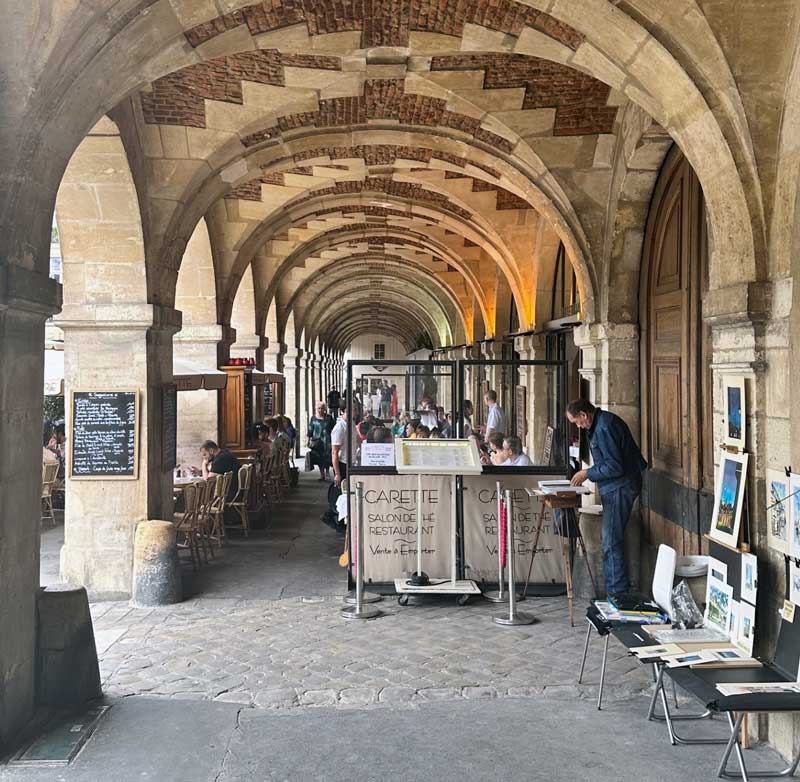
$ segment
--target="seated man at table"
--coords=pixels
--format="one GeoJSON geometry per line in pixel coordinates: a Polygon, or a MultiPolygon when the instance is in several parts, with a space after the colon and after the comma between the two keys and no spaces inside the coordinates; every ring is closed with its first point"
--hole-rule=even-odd
{"type": "Polygon", "coordinates": [[[531,462],[529,458],[523,451],[521,439],[516,436],[508,436],[504,438],[502,448],[505,458],[502,463],[504,467],[521,466],[531,466],[531,462]]]}
{"type": "Polygon", "coordinates": [[[200,451],[202,462],[202,477],[206,479],[212,476],[219,476],[229,472],[233,474],[227,497],[229,501],[235,496],[238,490],[238,472],[240,464],[237,458],[230,451],[220,448],[213,440],[207,440],[202,444],[200,451]]]}

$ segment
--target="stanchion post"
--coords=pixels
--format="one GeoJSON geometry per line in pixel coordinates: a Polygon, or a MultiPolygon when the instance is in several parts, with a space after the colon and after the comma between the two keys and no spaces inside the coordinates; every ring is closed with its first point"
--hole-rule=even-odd
{"type": "Polygon", "coordinates": [[[340,610],[340,616],[346,619],[371,619],[380,616],[382,612],[378,608],[364,607],[363,580],[363,555],[364,551],[363,540],[363,531],[364,486],[363,481],[357,481],[356,486],[356,576],[355,603],[340,610]]]}
{"type": "Polygon", "coordinates": [[[512,491],[507,489],[505,493],[505,501],[507,524],[506,538],[507,542],[507,562],[509,615],[496,615],[492,620],[497,624],[505,626],[512,626],[532,624],[535,620],[532,615],[516,612],[516,599],[515,566],[514,519],[513,496],[512,491]]]}
{"type": "Polygon", "coordinates": [[[504,570],[502,562],[503,553],[502,548],[502,517],[503,495],[502,483],[497,480],[496,485],[497,511],[496,510],[497,525],[498,589],[489,591],[483,592],[483,597],[489,601],[499,603],[505,601],[504,582],[504,570]]]}

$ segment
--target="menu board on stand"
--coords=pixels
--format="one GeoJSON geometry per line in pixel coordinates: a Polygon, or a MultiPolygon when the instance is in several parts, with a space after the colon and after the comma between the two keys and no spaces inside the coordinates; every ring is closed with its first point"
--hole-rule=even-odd
{"type": "Polygon", "coordinates": [[[395,587],[402,605],[407,604],[409,594],[440,593],[460,595],[459,601],[471,594],[479,594],[480,590],[474,581],[457,578],[456,548],[457,538],[457,477],[463,475],[480,475],[482,468],[477,446],[473,438],[465,439],[399,439],[395,441],[395,458],[397,473],[417,475],[416,512],[416,569],[410,579],[395,578],[395,587]],[[423,475],[450,476],[450,578],[431,581],[423,571],[423,500],[424,496],[423,475]]]}
{"type": "Polygon", "coordinates": [[[108,391],[96,391],[74,390],[70,396],[69,418],[70,422],[69,442],[69,474],[71,479],[130,479],[135,480],[138,476],[139,394],[138,390],[108,391]]]}

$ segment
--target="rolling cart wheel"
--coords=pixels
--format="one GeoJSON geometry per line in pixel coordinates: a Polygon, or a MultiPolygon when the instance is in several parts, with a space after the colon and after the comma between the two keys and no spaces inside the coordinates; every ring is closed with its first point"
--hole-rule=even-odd
{"type": "Polygon", "coordinates": [[[409,595],[405,594],[401,594],[398,598],[398,604],[402,606],[407,606],[409,601],[409,595]]]}
{"type": "Polygon", "coordinates": [[[470,596],[469,594],[462,594],[457,597],[457,603],[459,606],[463,606],[467,604],[469,602],[470,596]]]}

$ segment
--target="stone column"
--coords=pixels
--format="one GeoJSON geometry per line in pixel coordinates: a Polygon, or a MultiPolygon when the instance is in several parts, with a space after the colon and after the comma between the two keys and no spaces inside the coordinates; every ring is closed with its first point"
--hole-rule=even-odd
{"type": "MultiPolygon", "coordinates": [[[[219,392],[214,390],[199,389],[192,391],[179,391],[177,398],[178,404],[177,463],[183,465],[199,464],[198,447],[205,439],[217,439],[219,392]]],[[[216,324],[185,326],[173,339],[173,358],[186,360],[202,369],[213,369],[228,363],[230,347],[236,337],[234,329],[216,324]]]]}
{"type": "Polygon", "coordinates": [[[263,356],[263,361],[264,371],[268,373],[278,373],[282,371],[281,367],[282,347],[281,343],[274,343],[268,342],[264,349],[263,356]]]}
{"type": "Polygon", "coordinates": [[[262,348],[262,338],[254,334],[239,334],[234,330],[236,337],[236,341],[230,346],[229,351],[230,358],[253,358],[258,361],[262,348]]]}
{"type": "MultiPolygon", "coordinates": [[[[502,380],[504,376],[501,366],[495,365],[488,365],[485,369],[485,378],[489,380],[489,388],[497,391],[498,397],[498,402],[504,409],[508,409],[509,406],[505,391],[507,390],[502,387],[502,380]]],[[[482,350],[483,354],[487,360],[500,360],[503,358],[502,351],[502,343],[498,341],[489,341],[482,344],[482,350]]],[[[479,403],[483,404],[482,398],[479,403]]]]}
{"type": "Polygon", "coordinates": [[[34,710],[36,643],[36,595],[39,587],[41,464],[45,320],[60,307],[60,286],[47,277],[13,265],[0,266],[0,371],[0,488],[3,499],[0,508],[0,629],[0,741],[2,747],[28,722],[34,710]]]}
{"type": "Polygon", "coordinates": [[[313,354],[304,352],[299,360],[300,372],[299,389],[300,387],[300,402],[296,424],[306,426],[308,419],[310,402],[313,396],[313,384],[311,383],[313,360],[313,354]]]}
{"type": "MultiPolygon", "coordinates": [[[[526,386],[526,410],[516,412],[525,416],[527,434],[524,444],[527,448],[527,452],[532,461],[537,464],[541,462],[542,450],[546,428],[548,424],[547,395],[548,379],[557,369],[541,366],[520,367],[520,384],[526,386]]],[[[519,354],[521,360],[543,360],[545,356],[545,338],[541,335],[527,335],[515,337],[515,349],[519,354]]]]}
{"type": "MultiPolygon", "coordinates": [[[[85,586],[94,598],[125,599],[130,595],[133,554],[133,535],[137,522],[147,519],[170,518],[173,510],[171,467],[161,468],[161,390],[164,383],[172,382],[172,337],[180,328],[180,313],[173,309],[147,304],[72,306],[57,323],[65,331],[65,392],[68,398],[72,389],[138,390],[140,417],[138,479],[131,480],[66,480],[65,543],[61,552],[61,576],[69,583],[85,586]]],[[[72,435],[67,415],[67,439],[72,435]]]]}
{"type": "Polygon", "coordinates": [[[583,324],[574,330],[574,342],[583,353],[583,366],[580,371],[582,377],[589,382],[591,389],[591,402],[620,416],[625,420],[636,440],[640,441],[641,424],[640,410],[639,330],[637,324],[613,323],[583,324]]]}
{"type": "Polygon", "coordinates": [[[767,468],[780,469],[791,464],[796,473],[798,467],[792,460],[791,414],[791,375],[789,319],[792,296],[792,280],[784,279],[761,283],[740,284],[708,292],[703,303],[703,314],[712,331],[713,414],[715,463],[719,463],[719,445],[723,442],[725,403],[723,385],[727,376],[745,377],[746,413],[746,449],[749,453],[746,501],[750,519],[751,545],[758,553],[760,561],[759,584],[759,616],[769,617],[760,627],[758,638],[764,654],[770,648],[777,632],[777,610],[783,605],[784,585],[784,558],[770,549],[767,542],[766,517],[763,510],[766,505],[765,472],[767,468]]]}
{"type": "Polygon", "coordinates": [[[286,396],[285,401],[285,411],[287,416],[291,417],[297,427],[300,405],[300,396],[299,387],[300,383],[299,370],[299,350],[295,347],[290,345],[286,347],[283,359],[284,363],[285,391],[286,396]]]}

